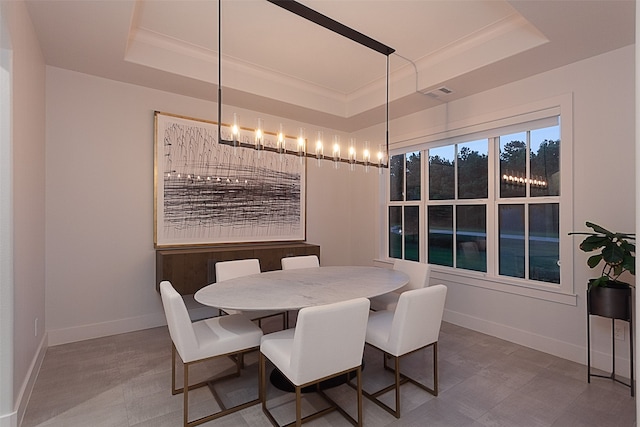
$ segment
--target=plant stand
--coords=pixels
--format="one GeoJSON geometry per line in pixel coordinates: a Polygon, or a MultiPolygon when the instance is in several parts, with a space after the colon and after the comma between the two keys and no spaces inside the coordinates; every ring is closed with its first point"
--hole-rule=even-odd
{"type": "Polygon", "coordinates": [[[597,287],[587,291],[587,347],[588,383],[590,383],[591,377],[607,378],[624,385],[630,388],[632,398],[634,394],[633,324],[631,288],[605,288],[597,287]],[[590,324],[592,315],[595,315],[611,319],[612,357],[612,371],[610,375],[591,374],[590,324]],[[620,380],[616,377],[615,360],[615,319],[627,321],[629,325],[629,344],[630,366],[630,383],[628,384],[620,380]]]}

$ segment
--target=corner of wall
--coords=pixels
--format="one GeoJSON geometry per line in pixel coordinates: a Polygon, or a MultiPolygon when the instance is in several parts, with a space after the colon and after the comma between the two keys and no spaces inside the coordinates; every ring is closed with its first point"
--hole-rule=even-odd
{"type": "MultiPolygon", "coordinates": [[[[45,332],[31,363],[27,374],[18,394],[16,401],[16,422],[16,426],[18,425],[17,420],[21,423],[25,414],[27,406],[33,390],[45,356],[48,345],[48,334],[45,332]]],[[[3,427],[1,423],[0,422],[0,427],[3,427]]]]}
{"type": "Polygon", "coordinates": [[[142,330],[166,325],[166,320],[164,312],[159,312],[150,314],[104,322],[66,328],[62,328],[48,331],[48,341],[49,345],[58,345],[81,341],[89,339],[96,338],[142,330]]]}
{"type": "Polygon", "coordinates": [[[17,427],[17,411],[16,413],[15,411],[8,414],[0,415],[0,427],[17,427]]]}

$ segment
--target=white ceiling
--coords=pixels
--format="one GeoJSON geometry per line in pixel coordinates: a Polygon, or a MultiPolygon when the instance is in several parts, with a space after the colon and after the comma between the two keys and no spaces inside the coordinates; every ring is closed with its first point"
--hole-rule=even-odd
{"type": "MultiPolygon", "coordinates": [[[[400,116],[489,89],[633,43],[635,23],[635,0],[578,0],[300,0],[305,5],[397,50],[390,57],[390,117],[400,116]],[[441,86],[453,90],[449,95],[439,90],[441,86]]],[[[263,0],[222,0],[222,81],[224,105],[232,105],[352,132],[383,121],[386,98],[386,57],[263,0]]],[[[47,64],[84,73],[209,100],[216,100],[218,77],[218,2],[201,0],[116,0],[98,1],[26,0],[47,64]]]]}

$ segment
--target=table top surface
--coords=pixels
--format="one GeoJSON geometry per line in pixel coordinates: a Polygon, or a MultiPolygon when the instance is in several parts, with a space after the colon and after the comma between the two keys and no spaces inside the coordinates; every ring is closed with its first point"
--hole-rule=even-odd
{"type": "Polygon", "coordinates": [[[241,277],[209,285],[197,291],[194,296],[195,300],[202,304],[224,309],[248,310],[293,310],[305,307],[332,303],[362,297],[369,298],[396,290],[409,282],[409,276],[402,272],[385,268],[352,266],[335,266],[273,271],[241,277]]]}

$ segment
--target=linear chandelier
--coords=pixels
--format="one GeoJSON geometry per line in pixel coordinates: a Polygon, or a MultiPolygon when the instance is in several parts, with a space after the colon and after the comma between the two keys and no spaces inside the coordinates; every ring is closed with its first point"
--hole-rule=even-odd
{"type": "Polygon", "coordinates": [[[218,143],[226,145],[243,148],[248,148],[298,156],[301,160],[306,157],[315,158],[319,164],[321,160],[333,160],[336,169],[340,163],[348,163],[353,171],[355,164],[363,165],[368,172],[369,166],[375,166],[380,168],[380,172],[389,166],[389,57],[395,50],[294,0],[265,0],[271,3],[340,35],[386,56],[386,91],[385,114],[385,132],[384,143],[379,145],[376,155],[372,160],[372,149],[369,142],[365,140],[359,160],[355,138],[350,138],[346,157],[341,155],[341,143],[339,135],[333,136],[330,154],[325,155],[323,132],[317,131],[313,150],[309,149],[309,140],[303,128],[299,128],[297,136],[286,135],[281,124],[278,132],[270,132],[263,129],[263,120],[258,118],[256,128],[240,127],[236,113],[233,114],[233,124],[222,123],[222,86],[221,77],[222,73],[221,42],[222,37],[221,24],[221,6],[222,0],[218,0],[218,143]],[[253,133],[253,143],[241,135],[242,131],[253,133]],[[275,144],[267,144],[266,140],[272,136],[275,140],[275,144]],[[222,127],[228,130],[223,134],[222,127]]]}
{"type": "Polygon", "coordinates": [[[520,174],[516,173],[510,174],[506,173],[502,175],[502,180],[505,184],[514,186],[518,186],[523,187],[528,184],[533,187],[542,188],[547,188],[548,184],[546,180],[542,177],[537,177],[529,178],[525,177],[520,174]]]}

